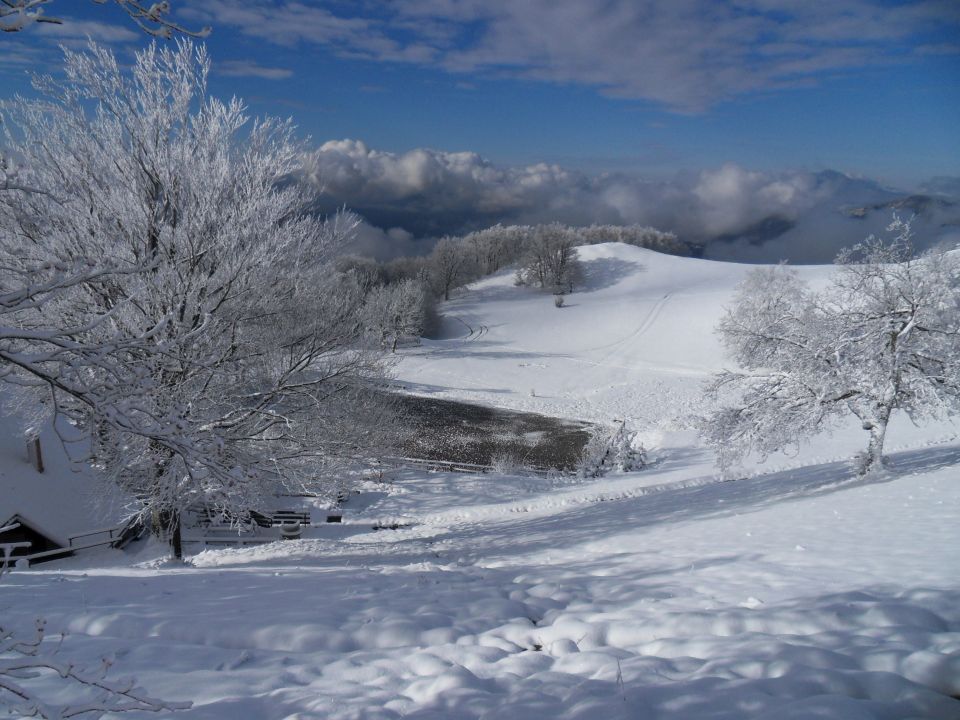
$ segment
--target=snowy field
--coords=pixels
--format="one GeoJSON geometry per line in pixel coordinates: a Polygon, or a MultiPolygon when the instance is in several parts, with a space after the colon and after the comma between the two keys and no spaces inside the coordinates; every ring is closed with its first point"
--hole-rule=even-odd
{"type": "MultiPolygon", "coordinates": [[[[960,652],[960,442],[955,424],[915,428],[901,421],[890,429],[890,470],[868,482],[856,479],[846,458],[866,443],[865,433],[849,427],[763,465],[752,462],[735,482],[722,481],[710,452],[699,446],[686,417],[699,409],[700,382],[725,364],[711,329],[746,267],[663,256],[624,245],[583,247],[588,286],[557,310],[549,297],[513,285],[509,272],[480,282],[448,304],[447,336],[407,351],[396,368],[397,382],[413,392],[596,422],[626,419],[643,434],[655,464],[641,472],[588,479],[450,474],[397,469],[348,502],[344,525],[315,527],[304,540],[196,553],[185,567],[166,562],[163,548],[151,543],[132,552],[102,551],[9,574],[0,583],[0,615],[5,626],[28,629],[41,613],[52,631],[65,630],[62,656],[89,662],[113,653],[120,674],[133,674],[153,696],[194,702],[183,718],[585,718],[829,718],[834,719],[959,718],[960,652]],[[375,523],[400,523],[398,530],[371,531],[375,523]]],[[[803,274],[816,281],[830,269],[807,268],[803,274]]]]}

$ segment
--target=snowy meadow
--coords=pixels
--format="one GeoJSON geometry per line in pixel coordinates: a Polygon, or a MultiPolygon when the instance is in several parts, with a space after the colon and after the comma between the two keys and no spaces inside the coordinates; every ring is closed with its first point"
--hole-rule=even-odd
{"type": "MultiPolygon", "coordinates": [[[[704,247],[641,224],[509,224],[433,239],[428,253],[379,259],[351,254],[366,222],[345,209],[326,215],[313,154],[289,121],[255,118],[241,100],[219,101],[208,92],[213,65],[204,46],[182,38],[210,31],[178,20],[169,5],[114,1],[126,22],[173,43],[150,43],[128,67],[106,46],[65,47],[63,73],[35,77],[33,94],[0,100],[0,712],[12,717],[342,720],[684,719],[957,720],[960,707],[960,248],[916,235],[911,218],[893,213],[888,236],[866,238],[829,265],[750,265],[701,259],[704,247]]],[[[52,0],[0,1],[0,29],[11,34],[65,22],[41,13],[52,0]]],[[[371,162],[388,175],[397,155],[379,154],[371,162]]],[[[890,203],[845,210],[850,222],[890,203]]],[[[470,167],[478,156],[450,155],[470,167]]]]}
{"type": "MultiPolygon", "coordinates": [[[[649,464],[639,471],[592,477],[452,473],[397,467],[364,482],[343,506],[343,523],[313,526],[300,540],[212,550],[188,543],[187,564],[170,563],[167,548],[155,540],[11,572],[3,582],[4,620],[22,626],[41,612],[54,632],[66,632],[60,652],[88,663],[108,654],[154,696],[194,703],[181,717],[340,718],[684,717],[956,718],[960,653],[956,548],[960,546],[957,427],[949,422],[918,428],[902,421],[893,425],[888,468],[862,478],[850,458],[866,439],[857,424],[815,439],[798,453],[749,466],[733,481],[721,476],[714,456],[683,423],[712,367],[725,364],[711,326],[748,267],[671,257],[615,243],[580,249],[586,285],[560,310],[543,294],[515,285],[508,271],[470,287],[445,307],[445,315],[490,329],[478,339],[464,331],[403,350],[395,381],[422,392],[580,418],[589,406],[593,422],[625,417],[641,430],[649,464]]],[[[803,270],[813,281],[834,272],[830,267],[803,270]]]]}

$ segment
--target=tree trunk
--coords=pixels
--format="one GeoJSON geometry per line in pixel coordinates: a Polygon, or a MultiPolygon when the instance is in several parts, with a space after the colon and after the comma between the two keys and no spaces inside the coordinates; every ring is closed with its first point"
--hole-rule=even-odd
{"type": "Polygon", "coordinates": [[[183,560],[183,555],[181,524],[181,517],[179,511],[173,510],[170,514],[170,528],[171,546],[176,560],[183,560]]]}
{"type": "Polygon", "coordinates": [[[859,475],[864,475],[884,467],[883,450],[890,412],[886,411],[877,419],[866,421],[863,424],[864,429],[868,430],[870,434],[869,444],[866,453],[863,455],[859,470],[859,475]]]}

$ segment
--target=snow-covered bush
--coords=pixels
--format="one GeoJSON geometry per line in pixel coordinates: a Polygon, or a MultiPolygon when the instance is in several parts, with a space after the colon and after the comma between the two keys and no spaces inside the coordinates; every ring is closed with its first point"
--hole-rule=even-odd
{"type": "Polygon", "coordinates": [[[637,433],[628,429],[624,421],[614,428],[598,428],[594,430],[583,450],[577,468],[577,474],[581,477],[599,477],[611,471],[622,472],[629,472],[641,469],[646,464],[645,451],[639,441],[637,433]]]}
{"type": "Polygon", "coordinates": [[[708,393],[724,404],[704,422],[704,435],[717,448],[721,464],[725,469],[751,449],[763,456],[792,445],[852,413],[869,434],[869,445],[858,461],[863,474],[881,465],[886,432],[893,411],[904,411],[914,422],[960,412],[960,259],[956,251],[933,250],[919,256],[912,254],[910,224],[895,217],[889,229],[895,236],[889,243],[872,238],[841,254],[831,284],[820,292],[812,290],[787,268],[757,269],[748,276],[717,330],[742,371],[724,371],[709,384],[708,393]]]}
{"type": "Polygon", "coordinates": [[[614,469],[619,472],[630,472],[641,469],[647,464],[646,450],[639,441],[637,433],[628,431],[623,427],[611,444],[611,450],[613,455],[614,469]]]}
{"type": "Polygon", "coordinates": [[[492,456],[490,462],[490,468],[492,472],[501,475],[515,475],[521,472],[523,468],[523,461],[513,454],[507,451],[499,451],[492,456]]]}

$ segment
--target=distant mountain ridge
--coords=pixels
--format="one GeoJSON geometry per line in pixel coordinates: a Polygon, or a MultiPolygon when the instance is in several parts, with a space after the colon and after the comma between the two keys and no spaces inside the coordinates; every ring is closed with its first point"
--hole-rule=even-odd
{"type": "MultiPolygon", "coordinates": [[[[851,217],[861,219],[865,217],[872,211],[885,209],[899,212],[908,211],[915,215],[919,215],[937,210],[947,210],[957,207],[958,202],[944,197],[921,194],[914,194],[892,200],[863,206],[844,208],[843,212],[851,217]]],[[[956,221],[949,224],[957,224],[956,221]]]]}

